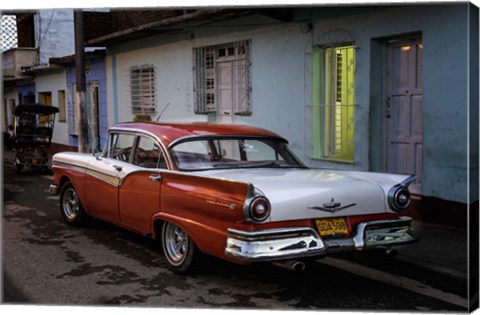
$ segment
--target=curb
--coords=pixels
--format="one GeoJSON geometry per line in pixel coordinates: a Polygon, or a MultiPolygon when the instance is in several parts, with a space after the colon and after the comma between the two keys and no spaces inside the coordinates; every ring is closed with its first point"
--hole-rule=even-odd
{"type": "Polygon", "coordinates": [[[424,269],[448,276],[462,281],[468,281],[468,274],[465,273],[456,269],[453,269],[447,266],[430,261],[426,260],[421,260],[423,259],[417,257],[413,257],[399,253],[395,258],[400,261],[413,265],[420,267],[424,269]]]}

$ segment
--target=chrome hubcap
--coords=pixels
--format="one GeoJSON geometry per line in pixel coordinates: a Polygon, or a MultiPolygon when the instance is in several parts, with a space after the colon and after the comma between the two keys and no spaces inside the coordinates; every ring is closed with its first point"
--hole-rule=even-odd
{"type": "Polygon", "coordinates": [[[65,215],[67,219],[71,220],[75,219],[79,212],[79,200],[78,196],[76,192],[73,188],[69,188],[64,192],[63,203],[62,201],[63,206],[63,210],[65,215]]]}
{"type": "Polygon", "coordinates": [[[178,265],[182,264],[185,259],[188,249],[188,235],[182,230],[178,227],[168,222],[166,228],[165,226],[164,240],[167,259],[174,265],[178,265]]]}

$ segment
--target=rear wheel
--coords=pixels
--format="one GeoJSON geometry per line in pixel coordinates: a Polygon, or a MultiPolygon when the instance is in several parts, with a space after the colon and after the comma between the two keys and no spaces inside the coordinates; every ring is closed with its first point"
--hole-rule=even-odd
{"type": "Polygon", "coordinates": [[[70,182],[66,182],[62,187],[60,195],[60,211],[63,218],[66,223],[73,226],[79,226],[87,223],[90,218],[85,211],[81,203],[78,195],[74,187],[70,182]]]}
{"type": "Polygon", "coordinates": [[[164,222],[162,229],[162,236],[161,240],[163,252],[169,266],[172,270],[178,273],[185,273],[192,270],[194,266],[194,260],[199,253],[196,246],[186,232],[174,224],[169,222],[164,222]]]}

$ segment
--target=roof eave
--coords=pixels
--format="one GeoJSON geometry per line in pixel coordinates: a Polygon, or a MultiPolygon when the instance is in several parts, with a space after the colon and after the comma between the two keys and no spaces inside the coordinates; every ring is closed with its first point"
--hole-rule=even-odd
{"type": "Polygon", "coordinates": [[[206,10],[201,10],[175,17],[160,20],[119,31],[96,38],[86,41],[84,46],[106,46],[116,44],[127,41],[133,38],[137,39],[143,37],[151,36],[151,31],[156,29],[159,32],[165,32],[165,30],[159,30],[159,28],[163,28],[181,25],[181,24],[206,19],[227,13],[231,10],[223,9],[204,9],[206,10]]]}

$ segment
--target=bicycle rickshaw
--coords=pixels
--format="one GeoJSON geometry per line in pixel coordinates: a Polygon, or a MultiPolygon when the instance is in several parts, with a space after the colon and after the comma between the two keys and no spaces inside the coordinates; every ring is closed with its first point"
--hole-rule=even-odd
{"type": "Polygon", "coordinates": [[[45,172],[49,168],[48,149],[51,144],[51,140],[53,132],[55,115],[59,110],[55,107],[39,104],[30,104],[28,105],[19,105],[15,108],[14,115],[15,141],[14,139],[15,155],[15,165],[17,173],[21,171],[24,166],[43,169],[45,172]]]}

